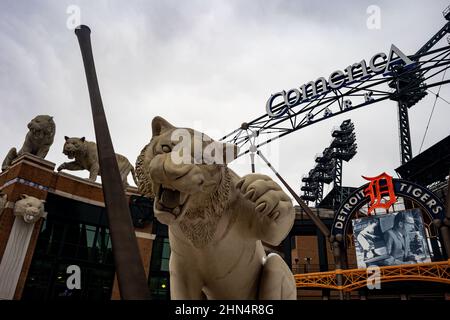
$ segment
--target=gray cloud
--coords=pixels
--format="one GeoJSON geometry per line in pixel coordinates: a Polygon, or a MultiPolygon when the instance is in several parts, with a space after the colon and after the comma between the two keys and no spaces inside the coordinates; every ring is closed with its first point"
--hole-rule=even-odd
{"type": "MultiPolygon", "coordinates": [[[[57,125],[57,138],[47,158],[58,164],[66,160],[62,154],[63,136],[86,136],[90,141],[94,139],[88,94],[79,48],[74,33],[66,28],[67,8],[70,4],[80,5],[82,23],[90,26],[99,82],[113,140],[116,151],[125,155],[133,162],[150,137],[150,120],[159,114],[178,126],[200,126],[202,130],[218,138],[264,113],[265,101],[271,93],[294,87],[360,60],[369,58],[376,52],[387,52],[392,42],[408,54],[413,53],[433,35],[444,23],[441,12],[448,3],[444,1],[346,1],[319,3],[311,1],[16,1],[1,0],[0,5],[0,90],[2,117],[0,155],[4,156],[11,146],[20,146],[27,130],[26,123],[36,114],[54,115],[57,125]],[[381,8],[381,30],[366,29],[367,7],[373,3],[381,8]]],[[[399,157],[396,105],[390,100],[320,123],[283,138],[271,159],[293,187],[299,191],[301,176],[313,167],[313,156],[329,144],[331,128],[350,116],[355,123],[360,153],[344,169],[344,185],[359,185],[363,183],[361,175],[376,175],[384,170],[392,174],[400,162],[399,157]]],[[[413,151],[417,154],[435,97],[429,95],[410,111],[413,151]]],[[[450,112],[447,104],[438,101],[423,150],[450,134],[447,122],[450,112]]],[[[232,165],[241,175],[250,172],[249,160],[243,165],[232,165]]],[[[442,96],[450,99],[450,90],[445,87],[441,90],[442,96]]],[[[257,162],[259,170],[268,172],[261,162],[257,162]]]]}

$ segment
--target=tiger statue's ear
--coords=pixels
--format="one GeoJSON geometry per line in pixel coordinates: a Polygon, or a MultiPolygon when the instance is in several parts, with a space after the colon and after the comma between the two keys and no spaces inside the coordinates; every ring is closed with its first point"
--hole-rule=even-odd
{"type": "Polygon", "coordinates": [[[85,142],[85,137],[81,137],[80,140],[83,142],[85,142]]]}
{"type": "Polygon", "coordinates": [[[152,135],[154,136],[158,136],[165,131],[171,129],[176,128],[167,121],[161,117],[157,116],[152,121],[152,135]]]}
{"type": "Polygon", "coordinates": [[[68,136],[64,136],[64,138],[66,141],[70,138],[68,136]]]}

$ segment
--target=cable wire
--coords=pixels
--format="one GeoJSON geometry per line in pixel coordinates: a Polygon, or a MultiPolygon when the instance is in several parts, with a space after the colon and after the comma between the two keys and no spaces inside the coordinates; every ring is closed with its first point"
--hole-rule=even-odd
{"type": "MultiPolygon", "coordinates": [[[[436,97],[434,102],[432,110],[430,114],[426,128],[424,134],[419,150],[419,154],[420,154],[426,137],[431,120],[434,112],[437,101],[439,97],[440,89],[441,91],[442,84],[441,84],[438,89],[437,95],[436,93],[435,95],[436,97]]],[[[443,75],[441,82],[444,79],[447,69],[446,69],[443,74],[443,75]]]]}

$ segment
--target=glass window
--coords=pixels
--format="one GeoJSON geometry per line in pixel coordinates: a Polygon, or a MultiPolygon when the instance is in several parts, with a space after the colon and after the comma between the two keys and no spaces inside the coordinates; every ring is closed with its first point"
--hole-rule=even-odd
{"type": "Polygon", "coordinates": [[[55,195],[49,194],[47,198],[46,207],[48,215],[41,228],[23,293],[22,300],[110,300],[115,271],[109,232],[104,217],[104,209],[55,195]],[[66,284],[68,275],[66,271],[69,265],[78,265],[81,269],[81,290],[68,290],[66,284]]]}
{"type": "Polygon", "coordinates": [[[158,234],[153,243],[152,255],[151,259],[150,274],[149,285],[153,299],[170,299],[169,270],[170,246],[168,237],[158,236],[158,234]]]}
{"type": "Polygon", "coordinates": [[[170,246],[169,241],[166,237],[163,241],[162,253],[161,258],[161,266],[160,270],[163,271],[169,271],[169,266],[170,250],[170,246]]]}

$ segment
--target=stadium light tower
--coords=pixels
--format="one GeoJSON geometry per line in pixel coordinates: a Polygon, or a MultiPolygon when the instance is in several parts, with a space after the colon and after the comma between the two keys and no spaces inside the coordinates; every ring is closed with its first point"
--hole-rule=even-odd
{"type": "Polygon", "coordinates": [[[356,153],[357,146],[355,142],[356,138],[354,131],[354,125],[349,118],[348,120],[343,121],[341,125],[332,131],[332,140],[329,147],[325,148],[321,154],[315,156],[316,165],[309,173],[302,178],[303,185],[300,190],[304,192],[302,199],[308,202],[315,202],[316,207],[320,204],[323,199],[323,188],[324,184],[329,184],[333,181],[334,193],[333,206],[335,210],[342,200],[342,165],[343,161],[349,162],[356,153]]]}
{"type": "Polygon", "coordinates": [[[357,151],[356,136],[354,132],[354,125],[349,118],[343,122],[338,129],[334,129],[332,132],[333,139],[329,147],[333,149],[332,156],[335,160],[334,177],[333,186],[335,190],[335,195],[333,201],[333,208],[336,209],[342,201],[343,192],[342,183],[342,167],[343,161],[349,162],[355,155],[357,151]]]}

